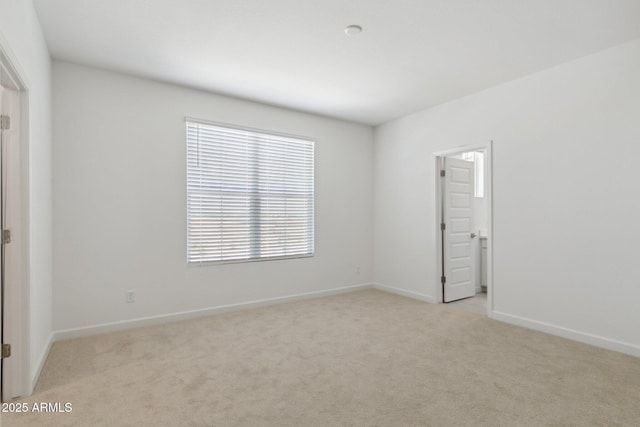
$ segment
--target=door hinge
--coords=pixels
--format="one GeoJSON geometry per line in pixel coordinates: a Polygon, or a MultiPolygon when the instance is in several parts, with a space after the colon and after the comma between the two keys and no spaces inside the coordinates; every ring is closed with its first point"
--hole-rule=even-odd
{"type": "Polygon", "coordinates": [[[10,125],[11,119],[10,121],[10,116],[6,115],[0,115],[0,129],[5,130],[6,130],[10,129],[10,125]]]}
{"type": "Polygon", "coordinates": [[[441,170],[440,172],[440,176],[443,177],[445,177],[445,170],[441,170]]]}
{"type": "Polygon", "coordinates": [[[3,229],[1,233],[1,243],[3,244],[7,244],[11,242],[11,230],[9,229],[3,229]]]}
{"type": "Polygon", "coordinates": [[[443,232],[446,228],[446,224],[445,223],[441,223],[441,229],[443,232]]]}
{"type": "Polygon", "coordinates": [[[11,356],[11,344],[3,344],[2,347],[2,359],[7,358],[11,356]]]}
{"type": "Polygon", "coordinates": [[[446,282],[446,278],[445,276],[441,276],[441,283],[444,285],[446,282]]]}

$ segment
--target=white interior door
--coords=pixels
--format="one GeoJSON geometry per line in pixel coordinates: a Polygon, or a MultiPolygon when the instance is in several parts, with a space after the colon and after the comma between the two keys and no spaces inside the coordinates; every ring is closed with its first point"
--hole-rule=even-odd
{"type": "Polygon", "coordinates": [[[472,236],[474,220],[473,198],[474,194],[474,162],[453,158],[444,158],[443,215],[444,230],[443,235],[444,293],[443,298],[444,302],[449,302],[475,295],[475,289],[474,252],[472,246],[475,240],[472,236]]]}
{"type": "Polygon", "coordinates": [[[21,328],[18,320],[20,303],[21,266],[20,257],[22,248],[21,243],[21,218],[20,213],[22,202],[20,189],[21,181],[21,148],[19,144],[20,97],[19,92],[0,86],[0,111],[2,115],[9,118],[9,122],[5,122],[2,131],[0,148],[2,161],[0,165],[1,182],[0,225],[3,230],[9,230],[11,234],[10,239],[2,243],[2,272],[4,276],[2,294],[2,343],[11,345],[11,356],[2,359],[2,369],[0,375],[2,379],[2,399],[5,401],[22,395],[21,328]]]}
{"type": "MultiPolygon", "coordinates": [[[[0,345],[5,343],[4,336],[4,292],[5,294],[4,285],[4,277],[2,279],[0,294],[0,331],[2,331],[0,341],[0,345]]],[[[3,355],[0,365],[0,395],[2,402],[5,402],[5,390],[4,357],[3,355]]],[[[0,116],[4,114],[3,93],[4,89],[0,84],[0,116]]],[[[4,142],[3,138],[4,134],[0,127],[0,150],[3,149],[4,142]]],[[[0,163],[0,175],[5,173],[2,163],[0,163]]],[[[4,275],[4,266],[2,262],[0,274],[4,275]]],[[[3,208],[0,200],[0,211],[3,208]]],[[[0,228],[2,225],[2,221],[0,218],[0,228]]],[[[1,251],[5,251],[3,247],[1,251]]],[[[1,180],[0,181],[0,185],[2,185],[1,180]]]]}

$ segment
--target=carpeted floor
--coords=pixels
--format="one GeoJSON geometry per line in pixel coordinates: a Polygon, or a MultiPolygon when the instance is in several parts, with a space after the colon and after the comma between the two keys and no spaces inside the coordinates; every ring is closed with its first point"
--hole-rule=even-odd
{"type": "Polygon", "coordinates": [[[640,426],[640,359],[486,319],[483,315],[446,305],[433,305],[377,291],[370,290],[231,313],[189,321],[55,343],[52,349],[34,396],[20,402],[55,402],[72,404],[72,413],[3,414],[3,426],[441,426],[640,426]]]}

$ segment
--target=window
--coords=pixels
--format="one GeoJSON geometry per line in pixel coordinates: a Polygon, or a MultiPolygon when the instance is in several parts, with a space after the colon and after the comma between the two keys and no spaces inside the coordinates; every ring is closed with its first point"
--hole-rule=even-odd
{"type": "Polygon", "coordinates": [[[475,181],[474,196],[477,198],[484,198],[484,152],[466,152],[461,155],[463,160],[471,161],[474,162],[475,176],[475,181]]]}
{"type": "Polygon", "coordinates": [[[187,259],[189,263],[270,259],[309,256],[314,254],[314,141],[258,131],[187,120],[187,259]]]}

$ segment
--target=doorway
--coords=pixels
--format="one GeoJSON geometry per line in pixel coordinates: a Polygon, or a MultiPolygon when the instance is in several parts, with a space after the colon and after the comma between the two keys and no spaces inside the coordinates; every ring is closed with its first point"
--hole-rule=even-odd
{"type": "Polygon", "coordinates": [[[435,217],[437,264],[438,302],[449,303],[487,314],[491,312],[493,304],[492,267],[492,171],[492,142],[483,145],[465,146],[450,150],[434,153],[436,177],[435,200],[436,213],[435,217]]]}

